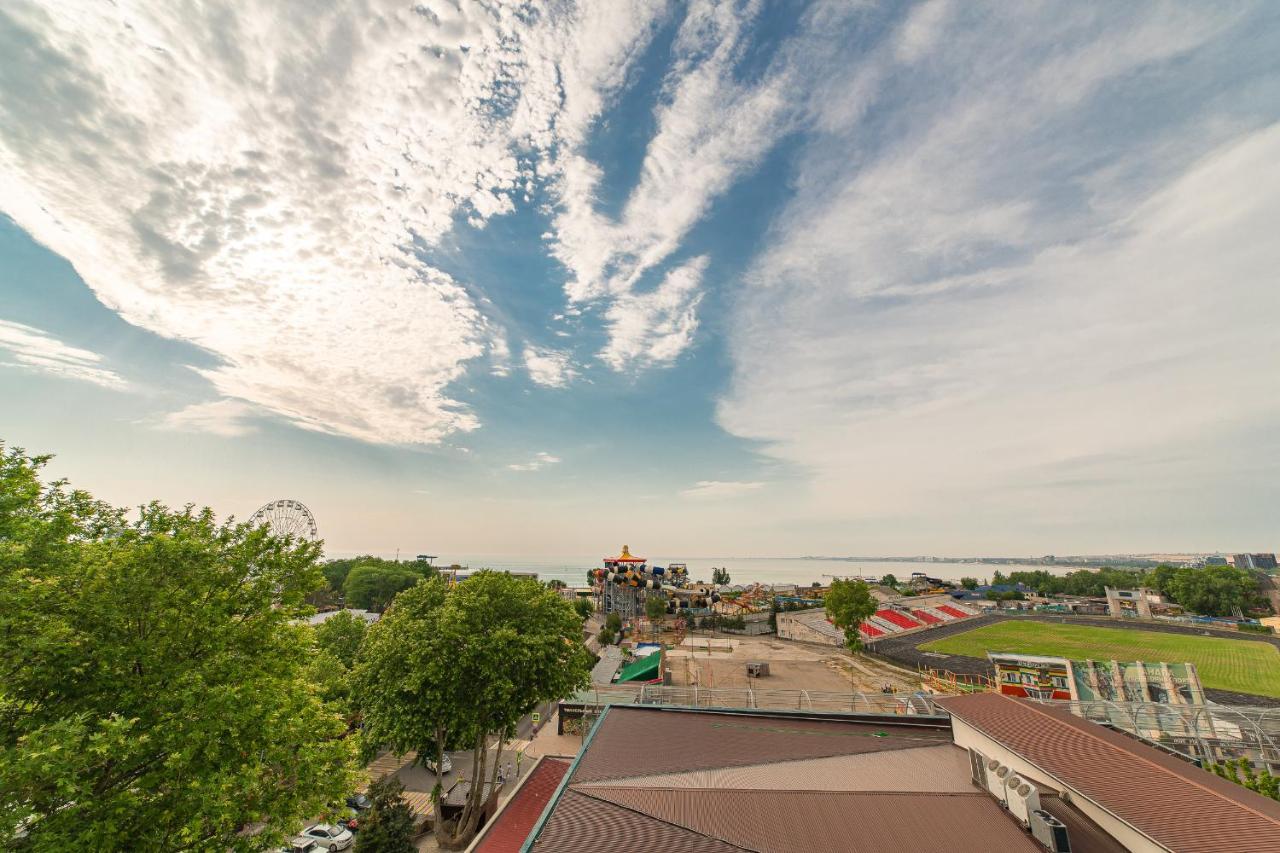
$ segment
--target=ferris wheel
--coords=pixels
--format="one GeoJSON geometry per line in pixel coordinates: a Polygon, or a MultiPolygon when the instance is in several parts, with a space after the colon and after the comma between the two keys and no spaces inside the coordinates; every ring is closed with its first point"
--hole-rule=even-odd
{"type": "Polygon", "coordinates": [[[312,541],[318,539],[318,528],[314,517],[310,511],[302,502],[290,499],[281,499],[269,502],[257,510],[249,519],[252,525],[268,525],[274,534],[281,536],[292,536],[296,539],[300,539],[312,541]]]}

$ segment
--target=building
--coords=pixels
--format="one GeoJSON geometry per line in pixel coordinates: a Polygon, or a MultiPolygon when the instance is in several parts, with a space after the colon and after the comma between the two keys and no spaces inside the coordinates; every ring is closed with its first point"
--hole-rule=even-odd
{"type": "Polygon", "coordinates": [[[1096,830],[1118,849],[1137,851],[1195,851],[1199,853],[1223,853],[1280,851],[1280,804],[1127,736],[1082,719],[1061,708],[989,693],[938,700],[951,716],[954,744],[968,751],[974,781],[1005,800],[1011,815],[1032,814],[1034,805],[1059,817],[1046,803],[1067,801],[1087,823],[1075,826],[1064,820],[1072,851],[1089,850],[1096,830]]]}
{"type": "Polygon", "coordinates": [[[1159,603],[1163,600],[1151,590],[1144,588],[1140,588],[1133,590],[1122,590],[1104,586],[1109,615],[1114,618],[1134,617],[1148,619],[1152,618],[1151,603],[1159,603]]]}
{"type": "Polygon", "coordinates": [[[520,849],[561,853],[657,850],[722,853],[792,851],[977,851],[1116,853],[1124,850],[1280,853],[1280,804],[1131,738],[1057,708],[991,693],[938,700],[950,716],[816,713],[614,705],[605,709],[520,849]]]}
{"type": "Polygon", "coordinates": [[[1150,702],[1186,705],[1205,705],[1205,695],[1195,666],[1190,663],[1165,663],[1074,660],[1058,657],[989,652],[988,657],[995,669],[998,688],[1001,694],[1041,700],[1150,702]]]}
{"type": "Polygon", "coordinates": [[[776,613],[776,632],[778,637],[782,639],[836,646],[844,646],[845,639],[842,631],[834,626],[829,620],[824,609],[817,608],[803,611],[782,612],[776,613]]]}
{"type": "Polygon", "coordinates": [[[1277,568],[1277,562],[1276,555],[1271,553],[1246,553],[1242,554],[1236,554],[1231,557],[1232,564],[1239,569],[1267,571],[1277,568]]]}

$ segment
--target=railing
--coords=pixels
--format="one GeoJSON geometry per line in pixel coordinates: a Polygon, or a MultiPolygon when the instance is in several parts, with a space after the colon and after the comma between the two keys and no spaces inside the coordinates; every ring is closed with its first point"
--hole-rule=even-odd
{"type": "Polygon", "coordinates": [[[945,713],[934,704],[928,695],[919,693],[869,694],[859,691],[847,692],[777,689],[682,687],[646,684],[600,686],[594,687],[577,695],[576,701],[589,705],[622,704],[667,705],[684,707],[814,711],[818,712],[940,715],[945,713]]]}

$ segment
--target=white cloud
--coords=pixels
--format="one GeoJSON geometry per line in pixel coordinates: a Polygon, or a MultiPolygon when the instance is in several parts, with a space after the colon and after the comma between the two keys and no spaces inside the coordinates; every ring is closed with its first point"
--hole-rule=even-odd
{"type": "Polygon", "coordinates": [[[707,263],[705,255],[672,270],[655,290],[647,293],[629,293],[619,297],[606,311],[610,339],[599,356],[613,369],[621,371],[628,368],[670,364],[691,344],[698,325],[696,310],[701,299],[699,284],[707,263]]]}
{"type": "Polygon", "coordinates": [[[537,471],[550,465],[558,464],[563,460],[546,452],[537,452],[530,461],[523,463],[512,463],[507,466],[508,470],[523,472],[537,471]]]}
{"type": "Polygon", "coordinates": [[[753,481],[721,481],[703,480],[680,492],[681,497],[701,500],[724,499],[732,498],[758,491],[765,486],[765,482],[753,481]]]}
{"type": "Polygon", "coordinates": [[[235,399],[223,399],[190,405],[178,411],[166,414],[156,424],[157,428],[176,431],[201,432],[230,438],[241,437],[255,432],[256,428],[250,420],[261,413],[253,407],[235,399]]]}
{"type": "Polygon", "coordinates": [[[1203,7],[1168,13],[1135,7],[1059,10],[1002,7],[1000,16],[967,7],[941,22],[911,72],[885,72],[898,58],[895,50],[871,51],[836,77],[830,90],[870,80],[875,132],[864,125],[871,112],[832,106],[839,120],[815,119],[830,131],[806,150],[795,198],[779,219],[774,240],[751,270],[729,323],[735,378],[719,406],[719,420],[731,433],[764,442],[765,452],[811,473],[811,494],[792,512],[813,519],[885,518],[934,520],[926,534],[955,542],[1008,542],[1064,524],[1112,524],[1117,517],[1166,529],[1172,517],[1198,523],[1206,485],[1201,475],[1208,451],[1226,473],[1233,431],[1277,417],[1280,293],[1274,286],[1280,246],[1270,235],[1280,217],[1280,127],[1212,113],[1252,102],[1205,101],[1205,90],[1182,85],[1204,73],[1189,56],[1234,23],[1234,15],[1203,7]],[[1104,494],[1046,485],[1105,468],[1104,494]]]}
{"type": "Polygon", "coordinates": [[[474,360],[491,353],[495,375],[509,371],[503,336],[465,286],[421,261],[414,246],[435,244],[462,218],[475,226],[510,210],[542,176],[528,155],[579,142],[664,10],[657,3],[596,3],[581,11],[562,6],[535,14],[477,1],[435,7],[389,2],[307,11],[262,4],[188,9],[156,1],[80,8],[10,5],[0,27],[6,82],[0,94],[0,206],[36,239],[70,260],[102,302],[139,327],[198,344],[220,360],[202,372],[219,392],[313,429],[374,442],[432,443],[479,422],[448,390],[474,360]]]}
{"type": "MultiPolygon", "coordinates": [[[[662,311],[644,307],[633,291],[644,274],[667,259],[716,198],[753,167],[787,131],[792,94],[789,67],[784,61],[772,66],[760,82],[740,82],[734,74],[760,4],[737,5],[699,0],[688,4],[672,49],[672,61],[654,117],[657,129],[648,144],[639,179],[616,220],[597,210],[596,201],[603,171],[571,145],[552,164],[559,201],[555,217],[552,251],[572,273],[565,290],[572,302],[606,301],[611,338],[601,356],[614,369],[668,363],[675,355],[637,359],[637,338],[657,333],[673,346],[682,336],[656,328],[669,319],[662,311]]],[[[685,294],[685,303],[690,321],[697,298],[685,294]]]]}
{"type": "Polygon", "coordinates": [[[544,387],[557,388],[566,387],[577,375],[577,371],[572,365],[571,356],[568,352],[530,345],[526,345],[523,352],[525,367],[532,381],[544,387]]]}
{"type": "Polygon", "coordinates": [[[101,366],[101,356],[94,352],[69,345],[33,327],[0,319],[0,350],[7,351],[14,360],[8,365],[71,379],[88,382],[114,390],[124,390],[129,384],[116,373],[101,366]]]}

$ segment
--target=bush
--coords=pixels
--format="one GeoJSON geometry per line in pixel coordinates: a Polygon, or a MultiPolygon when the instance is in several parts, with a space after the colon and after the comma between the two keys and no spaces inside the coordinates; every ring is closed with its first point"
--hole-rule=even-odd
{"type": "Polygon", "coordinates": [[[388,775],[371,785],[367,794],[373,805],[360,819],[355,848],[356,853],[412,853],[416,849],[413,843],[413,814],[402,796],[403,786],[394,775],[388,775]]]}
{"type": "Polygon", "coordinates": [[[1241,622],[1243,623],[1238,623],[1238,630],[1245,632],[1269,635],[1273,635],[1275,632],[1273,628],[1267,625],[1241,622]]]}

